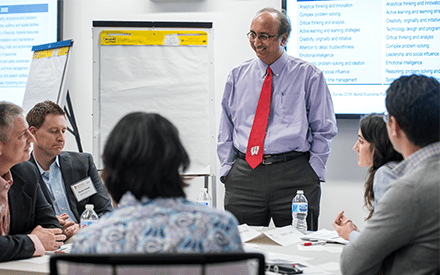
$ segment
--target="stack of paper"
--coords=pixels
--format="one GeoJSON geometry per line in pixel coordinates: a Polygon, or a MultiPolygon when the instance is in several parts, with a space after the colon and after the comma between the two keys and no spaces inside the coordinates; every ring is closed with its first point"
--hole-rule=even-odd
{"type": "Polygon", "coordinates": [[[245,224],[241,224],[243,225],[238,226],[241,238],[243,243],[249,242],[262,243],[273,244],[277,245],[286,246],[294,243],[301,242],[301,239],[304,235],[298,231],[293,227],[289,225],[284,227],[274,229],[262,232],[260,232],[245,224]]]}
{"type": "Polygon", "coordinates": [[[304,240],[324,240],[328,242],[338,243],[342,244],[346,244],[350,243],[346,240],[338,236],[337,232],[334,230],[321,229],[319,230],[311,233],[307,235],[303,235],[301,239],[304,240]]]}

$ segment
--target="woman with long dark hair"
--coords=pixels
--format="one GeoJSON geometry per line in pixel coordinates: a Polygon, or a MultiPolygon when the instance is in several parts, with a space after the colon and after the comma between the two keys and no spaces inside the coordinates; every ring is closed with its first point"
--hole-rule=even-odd
{"type": "MultiPolygon", "coordinates": [[[[366,208],[370,211],[365,220],[369,220],[374,213],[374,209],[390,183],[396,178],[391,170],[403,159],[402,155],[395,151],[389,139],[386,127],[386,123],[381,114],[371,114],[361,119],[357,142],[352,149],[358,152],[358,165],[361,167],[369,167],[369,176],[365,184],[364,200],[366,208]]],[[[355,239],[359,232],[354,224],[347,218],[343,215],[344,211],[341,211],[338,215],[333,224],[336,230],[341,237],[347,240],[351,240],[355,239]]]]}

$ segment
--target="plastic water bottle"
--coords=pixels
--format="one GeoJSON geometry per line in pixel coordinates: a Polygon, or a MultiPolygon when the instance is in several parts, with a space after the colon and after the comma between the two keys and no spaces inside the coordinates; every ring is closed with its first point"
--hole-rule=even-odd
{"type": "Polygon", "coordinates": [[[207,191],[207,188],[202,188],[200,193],[196,201],[197,204],[209,207],[211,207],[212,204],[211,199],[207,191]]]}
{"type": "Polygon", "coordinates": [[[306,220],[308,208],[308,203],[303,191],[304,190],[297,190],[297,195],[293,198],[292,203],[292,226],[293,226],[300,232],[304,234],[308,233],[307,232],[307,222],[306,220]]]}
{"type": "Polygon", "coordinates": [[[86,204],[85,209],[80,218],[80,225],[81,229],[85,228],[98,221],[98,216],[94,210],[94,205],[92,204],[86,204]]]}

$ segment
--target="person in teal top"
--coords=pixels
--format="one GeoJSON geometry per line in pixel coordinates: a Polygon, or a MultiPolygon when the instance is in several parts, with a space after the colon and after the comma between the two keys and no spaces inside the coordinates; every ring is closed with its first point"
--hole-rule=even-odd
{"type": "Polygon", "coordinates": [[[237,220],[232,214],[226,211],[199,205],[186,199],[184,189],[185,185],[181,175],[189,166],[190,160],[179,138],[177,129],[166,119],[158,114],[138,112],[129,114],[122,118],[111,132],[106,143],[103,155],[104,168],[103,178],[110,194],[118,204],[118,208],[102,217],[98,222],[80,231],[73,240],[72,253],[167,253],[242,252],[243,248],[237,225],[237,220]]]}

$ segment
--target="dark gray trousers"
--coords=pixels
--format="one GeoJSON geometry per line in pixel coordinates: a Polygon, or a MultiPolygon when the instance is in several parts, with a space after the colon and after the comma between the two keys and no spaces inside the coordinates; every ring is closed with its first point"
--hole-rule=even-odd
{"type": "Polygon", "coordinates": [[[225,197],[224,201],[225,209],[233,213],[238,220],[240,224],[245,223],[252,226],[268,226],[271,218],[273,219],[275,226],[280,227],[292,224],[291,203],[298,190],[303,190],[308,202],[308,214],[307,218],[308,230],[318,231],[318,221],[321,191],[319,178],[309,164],[307,153],[292,160],[268,165],[261,164],[254,169],[251,168],[245,160],[238,158],[227,175],[225,181],[225,197]]]}

